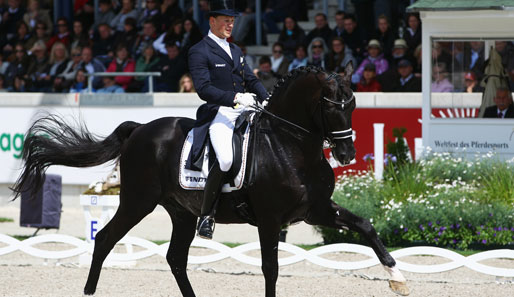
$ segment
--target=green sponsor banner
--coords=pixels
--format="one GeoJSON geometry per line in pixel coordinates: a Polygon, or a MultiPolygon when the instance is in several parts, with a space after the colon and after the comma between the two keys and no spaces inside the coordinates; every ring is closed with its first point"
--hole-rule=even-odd
{"type": "Polygon", "coordinates": [[[24,134],[22,133],[17,133],[13,134],[9,133],[2,133],[0,136],[0,150],[3,152],[12,153],[12,156],[16,159],[20,159],[24,141],[24,134]]]}

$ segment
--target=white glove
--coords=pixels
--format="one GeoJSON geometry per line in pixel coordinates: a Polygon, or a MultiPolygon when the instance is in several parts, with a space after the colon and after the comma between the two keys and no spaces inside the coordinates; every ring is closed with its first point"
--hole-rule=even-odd
{"type": "Polygon", "coordinates": [[[255,99],[256,95],[252,93],[237,93],[235,97],[234,102],[235,104],[239,104],[245,107],[251,106],[257,103],[255,99]]]}

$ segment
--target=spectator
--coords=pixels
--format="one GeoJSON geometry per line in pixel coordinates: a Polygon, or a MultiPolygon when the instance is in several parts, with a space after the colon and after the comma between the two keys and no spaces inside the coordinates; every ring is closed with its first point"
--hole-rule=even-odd
{"type": "Polygon", "coordinates": [[[126,18],[125,21],[124,30],[116,34],[114,45],[115,49],[119,44],[125,44],[131,56],[135,56],[135,48],[138,35],[136,20],[132,18],[126,18]]]}
{"type": "Polygon", "coordinates": [[[51,83],[51,77],[49,73],[50,69],[50,65],[46,47],[43,42],[36,42],[30,50],[32,54],[32,58],[27,71],[28,81],[30,84],[30,90],[38,92],[50,92],[51,83]]]}
{"type": "Polygon", "coordinates": [[[110,25],[113,30],[117,32],[122,32],[124,29],[125,19],[130,17],[137,20],[138,18],[138,14],[137,10],[134,9],[134,0],[122,0],[122,7],[119,13],[110,21],[110,25]]]}
{"type": "Polygon", "coordinates": [[[392,55],[392,50],[394,46],[395,39],[395,35],[389,23],[388,18],[384,15],[380,15],[377,20],[378,24],[378,28],[376,30],[373,38],[377,40],[382,44],[384,56],[388,59],[390,59],[392,55]]]}
{"type": "Polygon", "coordinates": [[[36,24],[35,30],[31,37],[28,41],[26,45],[27,49],[33,46],[37,41],[41,41],[45,43],[45,44],[50,40],[49,36],[46,32],[46,26],[44,22],[38,21],[36,24]]]}
{"type": "Polygon", "coordinates": [[[74,81],[70,88],[70,93],[84,93],[88,92],[88,81],[85,75],[86,71],[83,69],[79,69],[76,73],[74,81]]]}
{"type": "Polygon", "coordinates": [[[8,92],[8,89],[5,88],[5,79],[4,75],[0,74],[0,93],[7,92],[8,92]]]}
{"type": "Polygon", "coordinates": [[[380,92],[382,88],[381,87],[380,83],[376,80],[376,69],[375,64],[371,63],[368,63],[364,68],[364,70],[363,75],[361,80],[358,84],[357,82],[357,87],[356,91],[359,92],[380,92]]]}
{"type": "Polygon", "coordinates": [[[344,30],[344,18],[346,13],[345,12],[340,10],[336,12],[335,17],[336,26],[333,30],[333,32],[332,36],[335,37],[342,37],[344,30]]]}
{"type": "MultiPolygon", "coordinates": [[[[92,74],[96,72],[105,72],[105,67],[102,62],[101,62],[97,59],[93,57],[93,53],[91,47],[84,47],[82,50],[82,59],[81,64],[78,66],[84,69],[85,69],[86,73],[91,74],[92,74]]],[[[100,77],[94,77],[92,86],[95,90],[96,89],[100,88],[102,84],[100,77]]]]}
{"type": "MultiPolygon", "coordinates": [[[[134,72],[136,64],[134,60],[130,56],[127,46],[124,44],[119,44],[116,49],[116,57],[112,61],[108,67],[106,71],[109,72],[134,72]]],[[[114,80],[115,80],[116,84],[121,86],[125,91],[135,77],[132,76],[115,76],[114,80]]]]}
{"type": "Polygon", "coordinates": [[[7,85],[12,85],[16,76],[25,76],[29,67],[30,59],[27,54],[26,50],[22,44],[16,44],[14,51],[14,58],[11,62],[6,73],[6,77],[7,85]]]}
{"type": "Polygon", "coordinates": [[[181,78],[179,82],[179,92],[184,93],[192,93],[196,92],[196,91],[194,87],[191,75],[189,73],[185,73],[181,78]]]}
{"type": "Polygon", "coordinates": [[[146,4],[145,8],[141,13],[138,20],[137,21],[137,28],[141,28],[146,20],[152,19],[153,20],[160,23],[161,21],[161,14],[160,1],[158,0],[146,0],[146,4]]]}
{"type": "Polygon", "coordinates": [[[65,70],[69,60],[69,55],[65,45],[59,42],[56,42],[51,50],[50,54],[49,65],[50,63],[50,68],[48,73],[51,79],[52,85],[54,85],[54,81],[56,77],[60,75],[65,70]]]}
{"type": "Polygon", "coordinates": [[[3,51],[7,54],[13,53],[12,52],[15,44],[20,43],[24,45],[27,49],[29,44],[31,36],[28,25],[23,21],[19,21],[16,25],[16,30],[17,34],[11,39],[8,41],[7,45],[4,46],[3,51]]]}
{"type": "Polygon", "coordinates": [[[422,76],[422,45],[418,45],[414,52],[414,75],[421,78],[422,76]]]}
{"type": "Polygon", "coordinates": [[[265,12],[262,17],[264,23],[268,29],[268,33],[274,34],[280,32],[277,26],[277,23],[282,22],[288,14],[297,17],[299,14],[298,0],[275,0],[273,1],[268,1],[265,12]]]}
{"type": "Polygon", "coordinates": [[[91,30],[90,32],[89,32],[92,36],[100,24],[108,24],[114,19],[116,15],[112,8],[112,0],[99,0],[99,10],[91,30]]]}
{"type": "Polygon", "coordinates": [[[71,34],[70,41],[70,47],[72,48],[80,46],[81,47],[87,46],[91,45],[91,41],[87,33],[84,29],[83,24],[79,21],[75,20],[73,23],[73,30],[71,34]]]}
{"type": "Polygon", "coordinates": [[[167,43],[166,47],[167,51],[167,55],[161,58],[160,62],[157,66],[159,71],[161,72],[161,77],[157,78],[156,90],[162,92],[178,92],[178,83],[181,77],[186,71],[186,65],[185,58],[181,54],[180,49],[178,45],[178,41],[175,42],[171,40],[167,43]]]}
{"type": "Polygon", "coordinates": [[[279,36],[278,41],[282,43],[284,48],[284,54],[288,60],[292,60],[295,55],[295,50],[297,46],[304,43],[305,37],[305,33],[303,29],[299,26],[295,18],[289,16],[284,19],[284,26],[279,36]]]}
{"type": "Polygon", "coordinates": [[[419,14],[415,13],[411,13],[407,15],[407,26],[405,31],[406,31],[403,37],[407,43],[408,46],[411,52],[410,52],[412,55],[412,52],[417,46],[421,44],[421,21],[419,17],[419,14]]]}
{"type": "Polygon", "coordinates": [[[96,93],[125,93],[124,88],[116,84],[116,82],[114,78],[110,76],[106,76],[102,78],[103,86],[103,87],[97,90],[96,93]]]}
{"type": "Polygon", "coordinates": [[[309,33],[306,37],[305,41],[305,45],[310,45],[313,40],[317,37],[321,37],[324,41],[325,45],[329,43],[332,37],[332,31],[329,26],[327,20],[326,15],[322,13],[319,13],[315,15],[315,28],[309,32],[309,33]]]}
{"type": "Polygon", "coordinates": [[[406,59],[402,59],[398,64],[398,70],[399,76],[394,85],[392,89],[393,92],[421,92],[421,82],[420,78],[413,76],[413,67],[411,62],[406,59]]]}
{"type": "Polygon", "coordinates": [[[259,60],[259,68],[254,71],[254,73],[256,76],[261,82],[268,93],[272,92],[276,83],[278,82],[279,78],[278,76],[272,69],[271,59],[267,56],[262,56],[259,60]]]}
{"type": "MultiPolygon", "coordinates": [[[[149,72],[155,70],[159,64],[161,58],[159,56],[153,47],[152,44],[148,44],[144,50],[142,55],[137,59],[136,66],[136,72],[149,72]]],[[[142,76],[136,76],[130,87],[131,90],[141,90],[148,80],[148,77],[142,76]]]]}
{"type": "Polygon", "coordinates": [[[68,47],[70,46],[70,34],[68,26],[68,22],[66,18],[62,17],[57,20],[57,34],[56,34],[50,38],[50,39],[46,44],[47,49],[50,50],[55,42],[59,41],[60,42],[64,44],[68,47]]]}
{"type": "Polygon", "coordinates": [[[308,65],[311,66],[321,67],[323,70],[326,67],[325,56],[327,49],[324,39],[320,37],[315,37],[310,44],[308,48],[308,65]]]}
{"type": "Polygon", "coordinates": [[[95,0],[74,0],[74,12],[73,19],[80,22],[83,26],[85,32],[87,32],[92,26],[94,22],[94,4],[95,0]]]}
{"type": "Polygon", "coordinates": [[[327,56],[327,60],[326,71],[333,71],[337,73],[344,72],[344,69],[349,62],[352,62],[355,68],[357,66],[357,62],[351,53],[351,50],[347,49],[344,44],[343,39],[339,37],[334,37],[331,44],[332,46],[330,51],[327,56]]]}
{"type": "Polygon", "coordinates": [[[465,87],[463,91],[467,93],[483,92],[483,88],[480,85],[476,78],[476,75],[472,72],[466,72],[464,75],[464,81],[465,87]]]}
{"type": "MultiPolygon", "coordinates": [[[[245,1],[245,6],[241,10],[242,12],[240,16],[235,18],[232,34],[232,40],[239,42],[250,41],[252,36],[250,34],[255,27],[255,0],[245,1]]],[[[266,34],[263,34],[262,37],[265,43],[266,34]]],[[[207,23],[207,25],[207,32],[209,28],[207,23]]],[[[254,41],[255,37],[251,40],[254,41]]],[[[207,33],[205,31],[204,35],[207,33]]],[[[262,31],[265,32],[265,30],[262,31]]]]}
{"type": "Polygon", "coordinates": [[[308,62],[307,53],[304,45],[301,44],[296,47],[295,54],[295,59],[289,64],[289,68],[288,71],[301,67],[306,67],[308,62]]]}
{"type": "Polygon", "coordinates": [[[168,51],[166,45],[170,42],[178,42],[178,47],[182,47],[181,40],[182,42],[184,32],[183,31],[182,19],[177,19],[172,22],[171,27],[167,31],[163,33],[154,41],[153,45],[156,50],[162,54],[167,55],[168,51]]]}
{"type": "Polygon", "coordinates": [[[46,34],[49,35],[52,33],[53,27],[53,23],[48,10],[41,9],[39,4],[40,0],[28,0],[27,12],[23,15],[23,20],[29,27],[32,33],[36,28],[37,23],[40,22],[44,23],[46,27],[46,34]]]}
{"type": "Polygon", "coordinates": [[[283,55],[283,46],[280,42],[276,42],[273,46],[272,48],[271,65],[273,72],[274,72],[281,77],[287,74],[290,61],[283,55]]]}
{"type": "Polygon", "coordinates": [[[446,68],[445,64],[441,63],[438,63],[433,66],[432,71],[432,78],[433,80],[431,86],[431,92],[453,92],[454,88],[453,84],[448,80],[448,73],[446,72],[446,68]]]}
{"type": "Polygon", "coordinates": [[[4,76],[4,80],[5,80],[5,76],[9,67],[10,63],[6,60],[4,59],[4,55],[0,50],[0,74],[4,76]]]}
{"type": "Polygon", "coordinates": [[[151,44],[153,48],[153,43],[157,38],[156,28],[154,22],[151,20],[146,20],[143,25],[143,28],[142,33],[138,36],[135,47],[136,47],[135,51],[136,57],[141,55],[146,47],[151,44]]]}
{"type": "Polygon", "coordinates": [[[24,76],[22,75],[16,75],[14,78],[13,84],[9,87],[8,88],[8,92],[26,92],[28,91],[26,87],[26,80],[24,76]]]}
{"type": "Polygon", "coordinates": [[[389,67],[387,71],[377,76],[377,80],[378,80],[382,87],[382,91],[387,92],[392,92],[396,82],[399,78],[397,66],[400,61],[404,59],[411,61],[411,64],[414,65],[413,60],[407,53],[408,49],[407,43],[402,39],[396,39],[392,51],[392,56],[390,59],[389,67]]]}
{"type": "Polygon", "coordinates": [[[432,64],[443,63],[447,68],[448,69],[453,69],[453,60],[452,55],[447,52],[441,45],[442,44],[438,42],[434,42],[432,48],[432,64]]]}
{"type": "Polygon", "coordinates": [[[11,40],[16,34],[16,28],[17,28],[16,24],[20,21],[22,21],[25,13],[25,8],[21,4],[21,0],[8,0],[8,9],[6,10],[1,18],[1,23],[2,33],[6,34],[7,40],[11,40]]]}
{"type": "Polygon", "coordinates": [[[483,78],[484,74],[485,62],[484,41],[472,41],[468,43],[470,44],[465,46],[464,50],[463,59],[463,63],[464,71],[473,71],[476,75],[479,82],[483,78]]]}
{"type": "Polygon", "coordinates": [[[359,61],[363,59],[362,58],[364,53],[364,47],[367,42],[365,35],[358,26],[354,14],[347,14],[344,18],[344,31],[342,37],[346,44],[352,51],[353,56],[359,61]]]}
{"type": "Polygon", "coordinates": [[[93,52],[93,56],[104,64],[104,66],[109,64],[112,60],[114,56],[114,52],[113,33],[110,26],[105,23],[98,26],[98,37],[94,40],[92,48],[93,52]]]}
{"type": "MultiPolygon", "coordinates": [[[[168,25],[170,22],[170,20],[180,19],[184,16],[183,12],[180,7],[178,0],[163,0],[160,9],[162,17],[158,24],[157,28],[160,32],[169,30],[168,25]]],[[[201,13],[209,9],[209,3],[205,0],[199,0],[200,12],[200,19],[207,21],[207,29],[208,31],[208,21],[204,18],[207,14],[201,13]]],[[[205,34],[208,32],[206,31],[205,34]]]]}
{"type": "Polygon", "coordinates": [[[71,49],[71,59],[67,62],[65,67],[61,74],[54,81],[54,89],[56,84],[58,85],[57,88],[64,89],[68,87],[73,81],[75,79],[76,73],[79,68],[82,61],[82,53],[81,55],[82,49],[79,47],[75,47],[71,49]]]}
{"type": "Polygon", "coordinates": [[[361,79],[364,68],[367,64],[372,63],[376,66],[376,74],[380,75],[388,70],[389,65],[387,61],[381,53],[381,46],[378,40],[373,39],[368,42],[368,55],[362,62],[358,68],[352,76],[352,83],[358,83],[361,79]]]}
{"type": "Polygon", "coordinates": [[[203,37],[196,23],[192,18],[188,17],[183,22],[182,29],[183,27],[183,37],[181,43],[182,53],[183,51],[184,56],[187,56],[187,53],[190,47],[191,47],[198,42],[202,40],[203,37]]]}
{"type": "Polygon", "coordinates": [[[498,87],[496,91],[496,96],[494,97],[494,101],[495,105],[487,107],[484,112],[483,118],[514,118],[514,110],[512,97],[511,93],[509,89],[505,87],[498,87]]]}

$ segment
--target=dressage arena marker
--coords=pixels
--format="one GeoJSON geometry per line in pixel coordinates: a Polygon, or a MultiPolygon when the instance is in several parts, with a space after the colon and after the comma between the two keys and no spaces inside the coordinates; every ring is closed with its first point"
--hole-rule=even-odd
{"type": "MultiPolygon", "coordinates": [[[[452,251],[435,247],[412,247],[400,249],[390,253],[397,261],[397,266],[400,270],[417,273],[436,273],[448,271],[464,266],[481,273],[501,277],[514,277],[514,268],[506,268],[492,267],[478,262],[489,259],[514,259],[514,250],[504,249],[485,251],[466,257],[452,251]],[[397,260],[403,257],[423,255],[443,257],[452,261],[443,264],[425,265],[412,264],[397,260]]],[[[296,246],[287,243],[279,242],[279,250],[293,254],[279,259],[279,266],[294,264],[305,260],[322,267],[340,270],[356,270],[381,264],[371,248],[355,244],[334,244],[322,246],[308,251],[296,246]],[[367,255],[370,259],[358,261],[338,261],[330,260],[320,257],[322,254],[345,252],[367,255]]],[[[62,259],[81,255],[93,252],[93,244],[68,235],[56,234],[47,234],[29,238],[22,241],[0,233],[0,244],[7,245],[0,248],[0,256],[8,254],[19,250],[32,256],[47,259],[62,259]],[[75,247],[67,250],[53,251],[36,248],[32,245],[45,243],[62,243],[74,246],[75,247]]],[[[223,244],[214,241],[195,238],[191,246],[210,249],[218,252],[217,253],[201,256],[189,256],[188,264],[206,264],[229,258],[254,266],[261,266],[261,259],[244,254],[254,250],[261,250],[258,242],[247,243],[233,248],[228,247],[223,244]]],[[[169,242],[159,245],[141,238],[126,236],[118,243],[139,246],[142,250],[128,253],[109,253],[108,260],[118,262],[134,261],[155,255],[159,255],[165,258],[169,246],[169,242]]]]}

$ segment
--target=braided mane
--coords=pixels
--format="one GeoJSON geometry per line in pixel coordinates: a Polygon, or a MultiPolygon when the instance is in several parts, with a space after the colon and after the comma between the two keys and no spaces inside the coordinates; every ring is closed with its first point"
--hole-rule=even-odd
{"type": "Polygon", "coordinates": [[[280,79],[275,85],[271,96],[269,100],[269,104],[266,109],[268,109],[281,97],[283,93],[288,87],[292,82],[301,77],[308,75],[312,73],[316,74],[321,73],[326,73],[322,68],[313,66],[309,66],[307,67],[302,67],[294,69],[288,73],[286,77],[280,79]]]}

